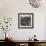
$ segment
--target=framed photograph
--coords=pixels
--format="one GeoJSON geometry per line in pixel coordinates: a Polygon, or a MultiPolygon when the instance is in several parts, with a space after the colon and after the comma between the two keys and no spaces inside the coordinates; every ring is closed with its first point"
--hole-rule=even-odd
{"type": "Polygon", "coordinates": [[[34,27],[33,22],[34,24],[34,19],[33,15],[35,14],[31,13],[18,13],[18,28],[33,28],[34,27]]]}

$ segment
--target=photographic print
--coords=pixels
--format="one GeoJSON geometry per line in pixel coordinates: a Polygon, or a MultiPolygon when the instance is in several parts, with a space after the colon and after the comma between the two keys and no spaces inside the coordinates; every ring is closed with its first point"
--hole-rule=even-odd
{"type": "Polygon", "coordinates": [[[18,28],[33,28],[33,13],[19,13],[18,16],[18,28]]]}

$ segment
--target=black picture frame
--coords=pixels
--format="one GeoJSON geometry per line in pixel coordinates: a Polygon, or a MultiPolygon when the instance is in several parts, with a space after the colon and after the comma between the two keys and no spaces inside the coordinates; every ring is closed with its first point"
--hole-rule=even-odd
{"type": "Polygon", "coordinates": [[[18,13],[18,28],[31,28],[29,29],[34,28],[34,14],[32,13],[18,13]]]}

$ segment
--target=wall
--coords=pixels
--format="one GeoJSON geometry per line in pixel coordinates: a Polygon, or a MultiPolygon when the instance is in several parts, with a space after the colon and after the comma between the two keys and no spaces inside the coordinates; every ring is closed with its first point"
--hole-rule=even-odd
{"type": "MultiPolygon", "coordinates": [[[[46,40],[45,37],[45,33],[46,35],[45,30],[45,23],[44,19],[45,21],[46,10],[46,6],[44,4],[43,7],[38,8],[34,8],[30,5],[28,0],[0,0],[0,15],[1,17],[0,18],[5,16],[8,17],[12,17],[13,18],[12,22],[13,20],[12,25],[10,29],[11,30],[7,32],[10,36],[11,37],[14,39],[19,40],[28,40],[30,38],[28,37],[32,37],[35,33],[37,35],[37,39],[42,40],[46,40]],[[34,13],[34,28],[32,29],[18,29],[18,13],[34,13]]],[[[1,37],[4,35],[3,31],[0,31],[0,36],[1,34],[0,39],[4,39],[4,37],[1,37]],[[3,33],[3,34],[2,35],[2,33],[3,33]]]]}

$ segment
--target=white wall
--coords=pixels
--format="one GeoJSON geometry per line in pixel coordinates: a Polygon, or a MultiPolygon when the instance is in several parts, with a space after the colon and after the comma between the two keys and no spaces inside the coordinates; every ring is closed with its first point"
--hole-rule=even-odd
{"type": "Polygon", "coordinates": [[[45,26],[44,24],[45,28],[44,31],[45,29],[44,34],[44,39],[46,39],[46,14],[45,16],[45,21],[44,19],[45,23],[45,26]]]}
{"type": "MultiPolygon", "coordinates": [[[[1,17],[5,16],[8,17],[6,16],[14,18],[13,19],[12,25],[10,31],[8,31],[8,35],[9,33],[11,38],[12,37],[17,40],[26,40],[30,38],[28,37],[32,37],[35,33],[37,35],[37,39],[42,40],[46,40],[45,37],[46,37],[45,34],[46,34],[45,31],[46,30],[45,27],[46,27],[45,24],[46,24],[44,20],[45,20],[46,10],[46,6],[41,7],[39,8],[35,8],[31,7],[30,3],[29,5],[29,0],[0,0],[0,16],[3,16],[1,17]],[[34,28],[32,29],[18,29],[18,13],[34,13],[34,28]]],[[[0,39],[4,38],[3,39],[5,38],[1,36],[0,36],[0,39]]],[[[2,31],[0,31],[0,35],[2,35],[2,31]]],[[[3,32],[3,34],[4,34],[4,33],[3,32]]]]}

